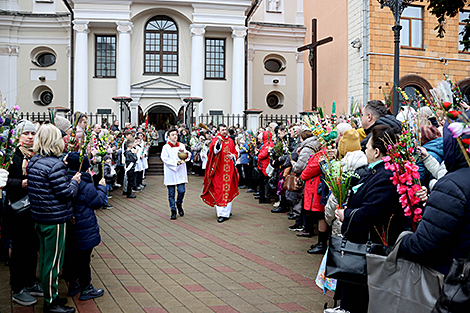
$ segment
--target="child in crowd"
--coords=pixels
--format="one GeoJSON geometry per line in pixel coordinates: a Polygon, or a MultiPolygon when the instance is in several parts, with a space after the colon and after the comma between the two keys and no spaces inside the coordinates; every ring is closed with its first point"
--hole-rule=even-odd
{"type": "MultiPolygon", "coordinates": [[[[104,165],[104,177],[106,181],[107,191],[107,199],[109,199],[113,197],[109,195],[109,192],[113,190],[113,186],[114,182],[116,179],[116,172],[112,164],[112,160],[111,156],[108,155],[104,157],[105,164],[104,165]]],[[[113,207],[107,201],[104,207],[102,208],[108,209],[112,209],[113,207]]]]}
{"type": "MultiPolygon", "coordinates": [[[[67,230],[64,269],[64,278],[69,284],[68,296],[74,296],[80,292],[79,299],[83,301],[101,297],[104,293],[104,289],[96,289],[91,283],[91,271],[90,267],[91,255],[94,247],[98,245],[101,241],[100,233],[97,219],[95,215],[94,210],[98,209],[106,203],[106,183],[104,179],[99,180],[99,185],[95,188],[92,177],[89,172],[90,162],[85,155],[81,169],[81,181],[79,184],[77,196],[72,200],[73,212],[73,221],[67,225],[67,230]]],[[[66,159],[68,169],[67,173],[69,177],[73,177],[80,168],[79,152],[71,152],[66,159]]]]}
{"type": "Polygon", "coordinates": [[[136,195],[132,192],[136,187],[135,174],[135,170],[137,159],[134,148],[134,144],[135,140],[133,138],[129,138],[126,142],[126,150],[124,154],[125,160],[125,168],[124,187],[123,194],[127,194],[127,198],[136,198],[136,195]]]}
{"type": "Polygon", "coordinates": [[[143,160],[144,148],[141,140],[138,136],[135,140],[135,148],[137,159],[135,169],[135,180],[136,182],[135,187],[135,191],[138,191],[137,192],[142,190],[144,186],[142,185],[143,181],[143,160]]]}

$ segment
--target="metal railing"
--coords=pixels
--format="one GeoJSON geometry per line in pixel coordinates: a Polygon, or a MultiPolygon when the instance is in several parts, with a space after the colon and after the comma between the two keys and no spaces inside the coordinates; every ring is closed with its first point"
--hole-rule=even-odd
{"type": "Polygon", "coordinates": [[[239,115],[233,115],[229,114],[223,115],[219,115],[201,114],[198,118],[198,124],[202,123],[206,125],[213,124],[211,125],[216,126],[220,124],[225,124],[228,126],[227,127],[239,125],[240,126],[246,125],[246,121],[247,117],[243,114],[239,115]]]}
{"type": "MultiPolygon", "coordinates": [[[[87,113],[88,120],[88,124],[91,125],[98,124],[102,125],[106,123],[112,125],[117,118],[117,116],[113,113],[109,114],[87,113]]],[[[19,112],[19,119],[26,119],[33,122],[38,122],[42,123],[48,121],[50,121],[48,112],[19,112]]],[[[73,114],[68,112],[64,114],[58,113],[57,115],[67,118],[68,120],[72,122],[73,114]]]]}
{"type": "Polygon", "coordinates": [[[271,123],[274,122],[278,124],[279,125],[286,125],[300,122],[302,118],[301,117],[300,115],[293,115],[263,114],[265,115],[260,115],[259,119],[259,123],[260,127],[265,127],[271,123]]]}

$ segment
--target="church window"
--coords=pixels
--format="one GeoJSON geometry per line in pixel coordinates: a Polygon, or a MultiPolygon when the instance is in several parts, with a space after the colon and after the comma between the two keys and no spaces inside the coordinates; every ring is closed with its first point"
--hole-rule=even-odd
{"type": "Polygon", "coordinates": [[[225,39],[207,38],[205,40],[205,79],[225,79],[225,39]]]}
{"type": "Polygon", "coordinates": [[[464,46],[461,42],[463,39],[463,35],[465,28],[467,24],[467,20],[470,19],[470,11],[466,11],[462,12],[459,12],[459,51],[463,51],[464,50],[464,46]]]}
{"type": "Polygon", "coordinates": [[[423,8],[418,6],[408,6],[403,12],[401,19],[401,24],[402,28],[401,33],[401,46],[405,48],[416,48],[420,49],[423,48],[423,8]]]}
{"type": "Polygon", "coordinates": [[[116,35],[96,35],[95,40],[95,77],[100,78],[116,78],[116,35]]]}
{"type": "Polygon", "coordinates": [[[144,74],[178,74],[178,29],[176,23],[169,17],[161,15],[157,15],[148,21],[145,28],[144,55],[144,74]]]}

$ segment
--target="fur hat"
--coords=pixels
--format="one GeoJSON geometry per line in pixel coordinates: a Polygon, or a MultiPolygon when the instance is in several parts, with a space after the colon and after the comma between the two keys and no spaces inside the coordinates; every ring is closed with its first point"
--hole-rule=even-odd
{"type": "Polygon", "coordinates": [[[361,147],[359,139],[359,133],[354,129],[350,129],[346,131],[345,131],[342,137],[339,141],[338,146],[338,150],[339,158],[342,159],[346,154],[348,152],[354,151],[361,150],[361,147]]]}
{"type": "MultiPolygon", "coordinates": [[[[78,152],[70,152],[67,156],[66,160],[68,168],[74,171],[78,171],[80,167],[80,160],[79,162],[80,153],[78,152]]],[[[90,163],[87,156],[85,156],[83,160],[82,169],[81,167],[81,172],[85,172],[89,169],[90,165],[90,163]]]]}

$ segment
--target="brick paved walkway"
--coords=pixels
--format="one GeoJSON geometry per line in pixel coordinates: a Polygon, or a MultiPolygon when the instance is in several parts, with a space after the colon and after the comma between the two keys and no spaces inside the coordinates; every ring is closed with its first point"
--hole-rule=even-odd
{"type": "MultiPolygon", "coordinates": [[[[232,219],[220,224],[216,222],[215,210],[204,204],[199,198],[203,178],[191,176],[184,203],[186,215],[170,222],[166,188],[162,185],[163,177],[156,176],[146,178],[147,187],[134,199],[128,199],[121,195],[121,190],[114,191],[110,203],[115,206],[113,210],[101,210],[97,212],[101,230],[102,242],[94,251],[92,261],[92,282],[96,288],[104,288],[106,292],[103,298],[82,302],[77,297],[68,301],[82,313],[107,312],[146,312],[150,313],[173,312],[228,312],[322,312],[325,301],[332,305],[331,294],[324,296],[314,282],[321,257],[307,254],[306,251],[318,238],[299,238],[287,228],[294,223],[286,218],[285,214],[271,214],[272,205],[260,205],[244,189],[234,202],[232,219]]],[[[34,309],[12,305],[7,267],[0,265],[0,312],[42,312],[42,298],[34,309]]],[[[62,294],[66,294],[66,287],[62,279],[59,288],[62,294]]]]}

